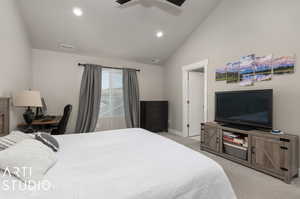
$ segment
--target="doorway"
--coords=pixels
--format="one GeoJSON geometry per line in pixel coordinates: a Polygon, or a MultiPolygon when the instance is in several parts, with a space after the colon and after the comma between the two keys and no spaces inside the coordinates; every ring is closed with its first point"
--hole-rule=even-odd
{"type": "Polygon", "coordinates": [[[201,123],[207,121],[207,70],[208,60],[203,60],[205,61],[182,67],[183,79],[183,137],[191,137],[200,138],[201,123]]]}

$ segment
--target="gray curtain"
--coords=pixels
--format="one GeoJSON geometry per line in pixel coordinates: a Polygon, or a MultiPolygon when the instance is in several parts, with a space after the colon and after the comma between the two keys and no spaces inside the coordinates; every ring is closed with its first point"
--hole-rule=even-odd
{"type": "Polygon", "coordinates": [[[82,78],[81,85],[79,101],[79,107],[77,120],[76,127],[76,133],[80,133],[93,132],[96,126],[100,109],[101,92],[102,84],[102,71],[101,67],[96,66],[92,65],[85,66],[82,78]]]}
{"type": "Polygon", "coordinates": [[[128,128],[136,128],[140,126],[140,106],[139,85],[136,70],[128,69],[124,69],[123,74],[123,87],[124,105],[125,119],[127,127],[128,128]]]}

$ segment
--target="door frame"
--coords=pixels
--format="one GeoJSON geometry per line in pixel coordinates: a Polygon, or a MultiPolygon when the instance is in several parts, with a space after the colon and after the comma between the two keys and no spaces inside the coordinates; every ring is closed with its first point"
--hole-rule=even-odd
{"type": "MultiPolygon", "coordinates": [[[[183,90],[182,94],[183,98],[182,104],[183,110],[182,114],[183,118],[182,123],[183,137],[190,137],[188,132],[188,128],[187,125],[189,121],[188,114],[188,108],[187,104],[188,96],[188,72],[198,69],[204,69],[204,109],[203,107],[204,115],[204,122],[207,122],[208,103],[207,102],[208,98],[207,94],[208,90],[207,88],[208,84],[208,75],[207,71],[208,65],[208,59],[206,59],[199,62],[188,65],[182,67],[182,82],[183,90]]],[[[196,136],[200,136],[200,132],[199,131],[199,135],[196,136]]],[[[200,122],[199,125],[200,127],[200,122]]],[[[193,137],[195,136],[190,136],[193,137]]]]}

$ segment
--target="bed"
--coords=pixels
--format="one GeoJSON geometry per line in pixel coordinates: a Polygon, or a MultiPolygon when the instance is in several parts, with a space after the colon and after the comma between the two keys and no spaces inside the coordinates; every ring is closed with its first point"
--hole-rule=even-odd
{"type": "MultiPolygon", "coordinates": [[[[58,161],[54,167],[49,170],[45,177],[51,183],[52,187],[49,191],[23,191],[19,190],[9,191],[0,190],[0,198],[11,199],[27,199],[31,198],[46,199],[90,199],[94,198],[113,199],[234,199],[236,198],[230,183],[222,168],[217,163],[203,155],[186,147],[161,136],[142,129],[125,129],[119,130],[82,134],[55,136],[60,143],[60,151],[57,153],[58,161]]],[[[0,175],[0,183],[12,177],[0,175]]]]}

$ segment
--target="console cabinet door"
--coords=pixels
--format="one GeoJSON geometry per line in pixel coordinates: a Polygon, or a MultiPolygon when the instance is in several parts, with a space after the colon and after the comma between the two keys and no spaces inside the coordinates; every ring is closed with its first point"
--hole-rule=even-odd
{"type": "Polygon", "coordinates": [[[288,151],[284,149],[286,148],[282,146],[282,142],[278,139],[266,138],[257,136],[253,136],[252,141],[252,163],[255,168],[269,172],[281,176],[283,176],[287,166],[286,163],[286,159],[288,156],[288,151]]]}
{"type": "Polygon", "coordinates": [[[209,148],[209,149],[214,151],[219,152],[220,144],[219,146],[220,137],[219,128],[211,126],[205,125],[202,127],[201,134],[201,144],[205,147],[209,148]]]}

